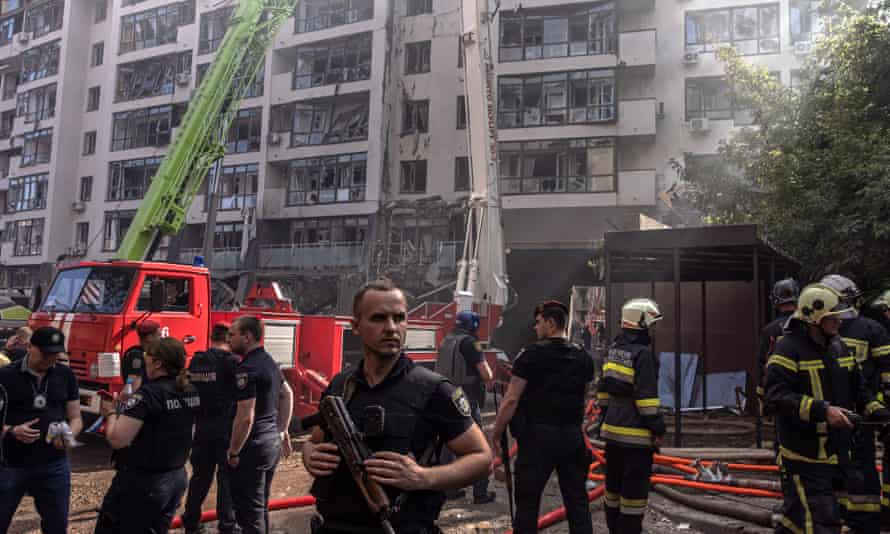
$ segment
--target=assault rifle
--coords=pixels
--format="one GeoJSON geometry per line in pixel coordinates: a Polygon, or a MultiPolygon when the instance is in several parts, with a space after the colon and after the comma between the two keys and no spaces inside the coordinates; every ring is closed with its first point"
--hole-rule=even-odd
{"type": "Polygon", "coordinates": [[[357,429],[347,409],[343,398],[339,396],[329,395],[321,400],[319,407],[320,421],[311,416],[303,421],[303,427],[311,426],[320,423],[325,430],[330,433],[342,457],[372,512],[376,515],[383,529],[386,534],[396,534],[390,522],[394,509],[381,485],[369,479],[365,470],[364,461],[371,457],[371,452],[365,444],[362,435],[357,429]]]}

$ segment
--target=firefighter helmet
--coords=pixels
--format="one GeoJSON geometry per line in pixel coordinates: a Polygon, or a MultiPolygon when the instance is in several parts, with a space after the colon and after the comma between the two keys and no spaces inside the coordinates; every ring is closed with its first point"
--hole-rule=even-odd
{"type": "Polygon", "coordinates": [[[870,303],[870,307],[877,311],[882,313],[890,309],[890,290],[886,290],[883,292],[870,303]]]}
{"type": "Polygon", "coordinates": [[[771,298],[773,305],[776,306],[789,303],[796,303],[800,293],[800,289],[798,283],[792,278],[788,278],[776,282],[772,289],[771,298]]]}
{"type": "Polygon", "coordinates": [[[662,315],[657,304],[654,300],[643,298],[637,298],[627,301],[622,308],[622,328],[643,330],[649,328],[656,322],[662,319],[662,315]]]}
{"type": "Polygon", "coordinates": [[[824,277],[819,283],[831,288],[847,300],[850,305],[855,305],[857,300],[862,294],[857,285],[850,279],[844,276],[836,274],[832,274],[824,277]]]}
{"type": "Polygon", "coordinates": [[[821,284],[810,284],[803,289],[798,300],[798,308],[792,316],[808,324],[819,325],[823,318],[835,316],[841,319],[849,319],[857,317],[856,311],[841,295],[838,291],[831,287],[821,284]]]}

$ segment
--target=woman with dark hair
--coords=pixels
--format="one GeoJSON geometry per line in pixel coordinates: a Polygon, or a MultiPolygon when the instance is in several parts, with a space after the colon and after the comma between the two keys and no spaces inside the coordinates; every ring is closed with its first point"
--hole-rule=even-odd
{"type": "Polygon", "coordinates": [[[115,451],[114,461],[117,472],[104,499],[95,532],[99,534],[112,533],[166,533],[186,488],[187,478],[184,466],[192,446],[194,424],[200,402],[197,392],[189,383],[186,367],[186,353],[182,342],[172,338],[162,338],[151,344],[144,356],[147,381],[123,405],[110,401],[103,401],[101,411],[106,420],[106,438],[115,451]]]}

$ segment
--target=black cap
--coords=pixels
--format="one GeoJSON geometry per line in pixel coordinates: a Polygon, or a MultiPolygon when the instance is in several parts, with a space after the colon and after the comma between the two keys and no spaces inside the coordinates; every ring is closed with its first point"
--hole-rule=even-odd
{"type": "Polygon", "coordinates": [[[44,354],[53,354],[66,352],[65,345],[65,337],[62,331],[56,328],[47,326],[36,329],[31,336],[30,343],[39,348],[44,354]]]}

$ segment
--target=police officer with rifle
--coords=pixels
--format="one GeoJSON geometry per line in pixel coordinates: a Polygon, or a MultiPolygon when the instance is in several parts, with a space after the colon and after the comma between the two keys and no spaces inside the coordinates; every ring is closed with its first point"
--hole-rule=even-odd
{"type": "Polygon", "coordinates": [[[469,402],[463,392],[441,376],[415,364],[402,353],[407,329],[407,303],[403,292],[390,281],[385,279],[368,283],[357,292],[353,301],[353,330],[362,340],[364,358],[354,369],[336,375],[322,397],[322,419],[329,422],[314,429],[303,450],[303,462],[308,472],[316,478],[311,491],[315,497],[318,514],[312,522],[313,533],[386,533],[390,527],[401,534],[423,534],[440,532],[435,523],[445,499],[444,491],[460,488],[488,474],[492,457],[484,436],[471,418],[469,402]],[[447,447],[458,458],[449,465],[435,465],[441,446],[447,447]],[[361,433],[363,446],[343,437],[361,433]],[[355,431],[345,422],[347,413],[355,431]]]}

